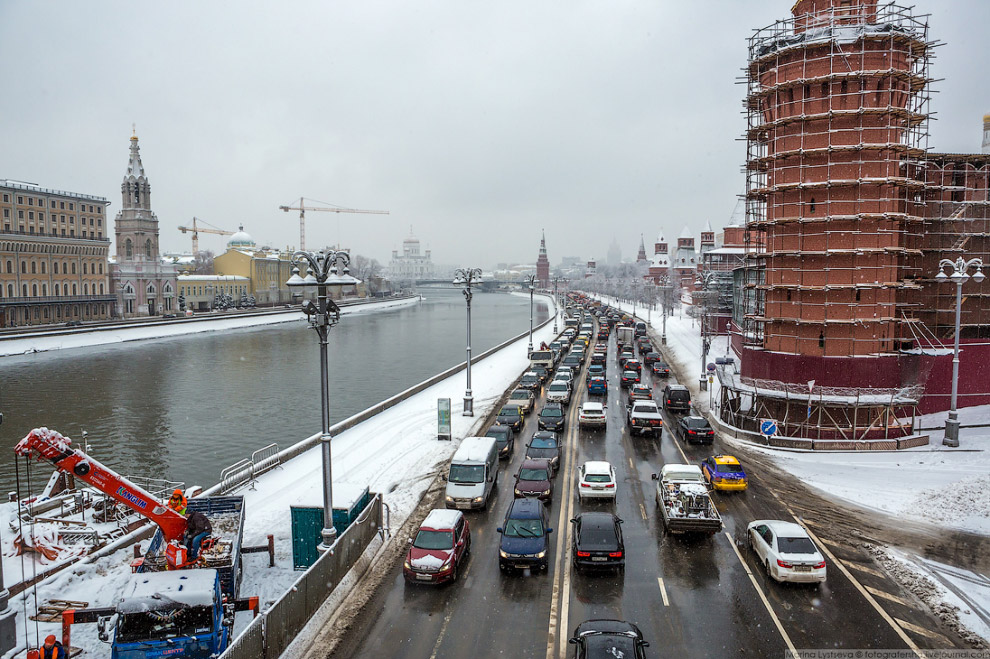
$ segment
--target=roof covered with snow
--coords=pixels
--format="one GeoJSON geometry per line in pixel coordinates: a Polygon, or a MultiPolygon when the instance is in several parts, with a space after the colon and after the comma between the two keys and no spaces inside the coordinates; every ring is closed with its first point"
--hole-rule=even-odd
{"type": "Polygon", "coordinates": [[[210,606],[213,602],[217,572],[211,568],[179,571],[146,573],[135,576],[118,605],[118,611],[125,613],[149,610],[174,603],[189,606],[210,606]]]}
{"type": "Polygon", "coordinates": [[[453,529],[456,524],[463,514],[457,510],[439,509],[433,509],[422,522],[421,527],[437,530],[449,529],[453,529]]]}
{"type": "Polygon", "coordinates": [[[453,457],[453,462],[458,463],[467,463],[474,462],[483,463],[491,453],[496,443],[495,438],[485,437],[468,437],[463,440],[453,457]]]}

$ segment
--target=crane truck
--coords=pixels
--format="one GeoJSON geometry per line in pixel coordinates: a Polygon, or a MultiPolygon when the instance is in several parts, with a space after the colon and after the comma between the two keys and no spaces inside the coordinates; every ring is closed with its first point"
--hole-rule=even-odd
{"type": "Polygon", "coordinates": [[[131,565],[137,573],[122,598],[112,607],[67,611],[63,616],[63,644],[69,646],[68,629],[73,622],[98,622],[101,640],[111,642],[113,659],[142,659],[167,655],[201,658],[216,656],[226,648],[231,639],[235,611],[254,609],[257,615],[257,598],[237,599],[241,572],[240,559],[244,515],[243,496],[200,497],[189,500],[187,509],[200,511],[210,519],[213,529],[212,542],[205,542],[197,559],[190,562],[182,542],[187,518],[168,507],[146,491],[71,445],[70,439],[53,430],[37,427],[15,446],[17,456],[49,461],[56,469],[71,474],[146,517],[159,526],[146,555],[131,565]],[[112,642],[110,637],[110,624],[115,617],[112,642]]]}

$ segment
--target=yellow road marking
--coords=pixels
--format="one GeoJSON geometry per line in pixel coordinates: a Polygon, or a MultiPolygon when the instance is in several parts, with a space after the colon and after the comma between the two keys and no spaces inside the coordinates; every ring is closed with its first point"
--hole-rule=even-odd
{"type": "Polygon", "coordinates": [[[725,534],[729,542],[740,563],[753,584],[779,632],[788,648],[795,657],[797,655],[797,651],[779,619],[771,606],[769,601],[742,556],[732,537],[727,530],[725,534]]]}
{"type": "Polygon", "coordinates": [[[884,579],[887,577],[881,572],[875,569],[863,564],[853,562],[849,562],[847,566],[864,573],[884,579]]]}
{"type": "Polygon", "coordinates": [[[900,619],[893,619],[903,628],[912,632],[943,643],[947,647],[951,647],[951,642],[942,634],[927,629],[900,619]]]}
{"type": "Polygon", "coordinates": [[[648,519],[647,514],[645,507],[643,503],[640,503],[639,505],[641,512],[642,517],[644,521],[648,519]]]}
{"type": "Polygon", "coordinates": [[[669,602],[667,593],[665,588],[663,579],[658,576],[658,581],[662,599],[664,606],[669,606],[669,602]]]}
{"type": "Polygon", "coordinates": [[[908,601],[896,595],[872,587],[868,585],[865,585],[866,590],[875,596],[877,596],[902,605],[909,608],[913,608],[913,605],[908,601]]]}

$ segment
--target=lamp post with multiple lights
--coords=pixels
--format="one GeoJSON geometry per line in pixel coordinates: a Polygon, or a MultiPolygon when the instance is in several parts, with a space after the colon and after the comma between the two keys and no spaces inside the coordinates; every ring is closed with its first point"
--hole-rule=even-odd
{"type": "Polygon", "coordinates": [[[556,276],[551,280],[554,288],[554,302],[555,306],[553,332],[556,337],[558,330],[558,317],[560,314],[560,306],[558,290],[558,285],[563,282],[567,281],[564,277],[556,276]]]}
{"type": "Polygon", "coordinates": [[[530,320],[529,337],[527,355],[531,354],[534,350],[533,341],[533,317],[534,295],[536,279],[536,275],[527,275],[522,278],[529,290],[530,294],[530,320]]]}
{"type": "Polygon", "coordinates": [[[454,285],[464,285],[463,293],[465,297],[467,308],[467,337],[466,388],[464,402],[463,416],[473,416],[473,396],[471,386],[471,315],[472,285],[480,282],[482,275],[481,269],[475,268],[457,268],[455,272],[454,285]]]}

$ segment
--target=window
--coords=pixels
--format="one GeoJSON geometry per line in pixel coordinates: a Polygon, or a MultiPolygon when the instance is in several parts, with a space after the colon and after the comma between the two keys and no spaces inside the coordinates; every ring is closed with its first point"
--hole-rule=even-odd
{"type": "Polygon", "coordinates": [[[77,295],[78,293],[77,285],[73,283],[72,288],[72,295],[77,295]]]}
{"type": "Polygon", "coordinates": [[[29,211],[28,214],[28,219],[32,221],[34,220],[34,213],[33,211],[29,211]]]}
{"type": "Polygon", "coordinates": [[[824,349],[825,345],[825,339],[823,331],[820,332],[819,341],[819,347],[824,349]]]}
{"type": "Polygon", "coordinates": [[[6,266],[6,270],[7,274],[12,274],[13,270],[12,261],[8,260],[7,259],[6,266]]]}
{"type": "Polygon", "coordinates": [[[37,284],[32,284],[32,294],[33,298],[38,296],[38,288],[37,284]]]}
{"type": "Polygon", "coordinates": [[[65,202],[63,201],[58,203],[61,205],[60,206],[60,209],[65,209],[65,202]]]}
{"type": "Polygon", "coordinates": [[[31,263],[31,274],[36,274],[37,272],[37,264],[34,260],[31,263]]]}
{"type": "Polygon", "coordinates": [[[3,201],[5,202],[9,202],[9,194],[5,194],[7,193],[3,194],[3,201]]]}
{"type": "Polygon", "coordinates": [[[861,299],[861,290],[857,289],[856,291],[855,298],[858,303],[861,299]]]}
{"type": "Polygon", "coordinates": [[[82,274],[88,274],[87,269],[88,271],[88,264],[85,262],[83,262],[82,267],[82,274]]]}
{"type": "Polygon", "coordinates": [[[34,204],[34,198],[30,198],[29,196],[28,200],[28,204],[29,206],[33,206],[34,204]]]}
{"type": "Polygon", "coordinates": [[[24,211],[22,210],[18,210],[18,219],[23,220],[24,218],[24,211]]]}
{"type": "Polygon", "coordinates": [[[88,295],[89,293],[89,288],[88,283],[84,283],[83,286],[83,293],[84,295],[88,295]]]}
{"type": "Polygon", "coordinates": [[[816,198],[812,197],[810,203],[810,213],[813,214],[815,213],[816,205],[815,199],[816,198]]]}
{"type": "Polygon", "coordinates": [[[19,204],[23,204],[23,198],[22,196],[18,196],[17,199],[17,203],[19,204]]]}
{"type": "Polygon", "coordinates": [[[22,284],[22,289],[23,297],[28,297],[28,288],[27,284],[22,284]]]}
{"type": "Polygon", "coordinates": [[[71,274],[75,275],[76,273],[76,264],[74,261],[71,265],[71,274]]]}
{"type": "Polygon", "coordinates": [[[60,288],[59,284],[56,283],[54,286],[54,294],[56,297],[60,295],[60,288]]]}
{"type": "Polygon", "coordinates": [[[102,283],[100,283],[100,293],[101,295],[104,294],[104,284],[102,283]]]}
{"type": "Polygon", "coordinates": [[[43,283],[42,286],[42,296],[43,296],[47,297],[48,293],[47,286],[47,284],[43,283]]]}
{"type": "Polygon", "coordinates": [[[103,262],[99,263],[99,274],[103,274],[103,262]]]}
{"type": "Polygon", "coordinates": [[[146,239],[145,249],[146,257],[150,259],[152,255],[152,244],[150,239],[148,239],[147,241],[146,239]]]}
{"type": "Polygon", "coordinates": [[[128,238],[125,243],[125,250],[126,258],[131,259],[133,256],[133,245],[131,239],[128,238]]]}
{"type": "Polygon", "coordinates": [[[46,262],[42,261],[41,264],[41,274],[46,274],[46,262]]]}
{"type": "Polygon", "coordinates": [[[70,202],[69,205],[69,210],[74,210],[74,203],[70,202]]]}

